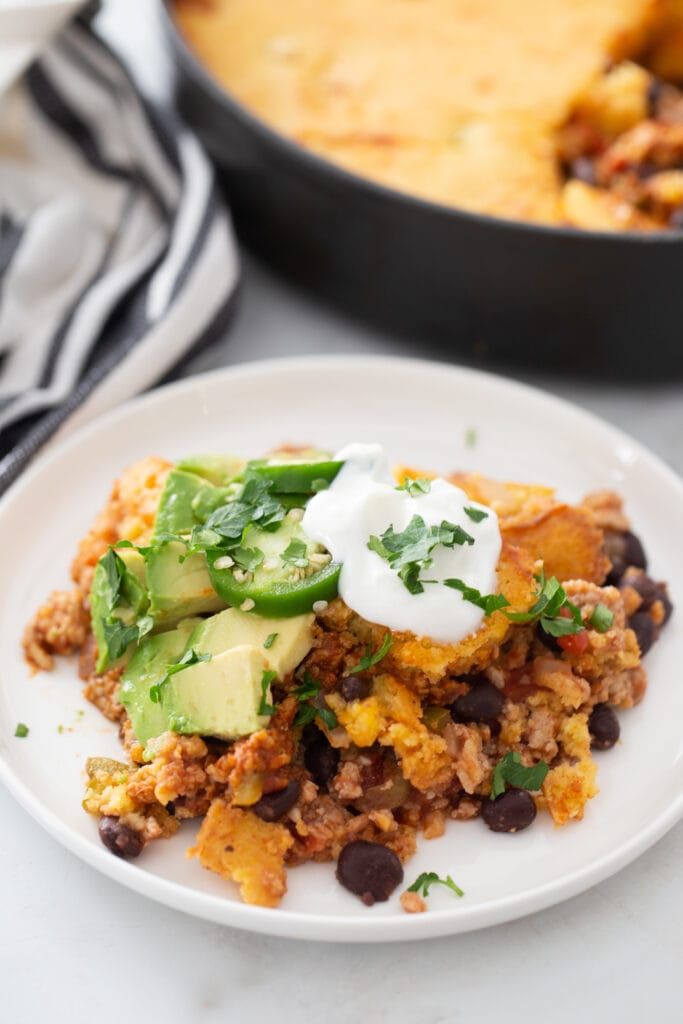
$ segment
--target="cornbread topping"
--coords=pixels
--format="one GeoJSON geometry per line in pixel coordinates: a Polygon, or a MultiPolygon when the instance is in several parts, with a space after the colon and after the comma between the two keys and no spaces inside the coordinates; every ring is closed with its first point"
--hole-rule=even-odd
{"type": "MultiPolygon", "coordinates": [[[[508,218],[616,230],[651,230],[671,226],[671,213],[683,203],[681,186],[664,180],[642,206],[639,195],[616,189],[606,170],[587,182],[566,159],[565,124],[579,122],[591,129],[577,148],[592,157],[605,151],[622,133],[644,123],[658,125],[665,117],[647,100],[654,83],[683,81],[683,6],[679,0],[571,0],[510,2],[505,0],[340,0],[322,6],[312,0],[290,0],[284,5],[265,0],[174,0],[173,11],[178,27],[197,56],[238,101],[282,134],[348,170],[395,189],[441,203],[508,218]],[[607,77],[622,61],[627,67],[614,79],[607,77]],[[634,77],[629,60],[644,62],[634,77]],[[566,191],[567,178],[580,186],[566,191]]],[[[679,141],[666,158],[653,160],[658,170],[683,169],[683,150],[679,141]]]]}

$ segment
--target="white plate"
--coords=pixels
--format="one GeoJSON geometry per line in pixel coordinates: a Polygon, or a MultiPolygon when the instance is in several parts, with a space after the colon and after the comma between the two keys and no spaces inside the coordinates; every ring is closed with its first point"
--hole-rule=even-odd
{"type": "Polygon", "coordinates": [[[679,541],[683,510],[683,484],[670,470],[624,435],[591,416],[542,393],[495,377],[428,362],[370,357],[292,359],[252,364],[184,381],[130,403],[82,430],[37,464],[0,503],[1,569],[5,605],[0,630],[0,776],[26,809],[69,849],[105,874],[158,901],[210,920],[265,933],[312,939],[360,941],[398,940],[460,932],[522,916],[582,891],[618,870],[656,841],[680,817],[683,804],[683,693],[678,670],[682,646],[683,548],[679,541]],[[198,826],[189,823],[171,840],[150,845],[137,862],[123,862],[107,852],[98,839],[95,821],[81,810],[83,762],[88,755],[117,755],[121,751],[113,728],[82,698],[74,664],[62,662],[55,672],[30,678],[20,652],[21,630],[48,591],[68,585],[68,567],[77,541],[105,501],[112,481],[127,464],[152,452],[172,459],[206,450],[255,456],[280,442],[311,443],[335,449],[351,440],[380,441],[393,459],[444,471],[454,468],[476,469],[501,478],[555,484],[562,496],[575,501],[591,489],[614,488],[623,494],[636,531],[644,538],[654,576],[669,580],[677,612],[646,661],[651,687],[642,705],[620,715],[623,743],[598,757],[600,794],[589,804],[584,820],[555,830],[544,815],[520,835],[494,835],[480,822],[452,823],[443,839],[420,843],[418,854],[406,867],[406,884],[426,869],[452,875],[467,893],[461,900],[435,888],[426,915],[405,915],[397,897],[368,909],[336,883],[333,865],[306,865],[289,871],[289,891],[276,911],[238,903],[235,888],[184,857],[198,826]],[[25,740],[12,735],[19,720],[31,728],[25,740]],[[465,439],[473,427],[478,438],[472,448],[465,439]]]}

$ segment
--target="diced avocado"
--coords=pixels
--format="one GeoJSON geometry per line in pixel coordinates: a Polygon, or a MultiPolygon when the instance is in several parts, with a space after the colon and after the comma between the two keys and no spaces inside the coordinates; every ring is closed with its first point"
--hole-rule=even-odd
{"type": "Polygon", "coordinates": [[[200,620],[192,618],[184,620],[173,630],[143,639],[126,667],[117,697],[129,714],[136,737],[143,745],[169,728],[167,715],[161,703],[154,703],[149,696],[150,688],[164,678],[168,666],[178,661],[183,655],[190,635],[200,620]]]}
{"type": "MultiPolygon", "coordinates": [[[[261,686],[264,671],[268,668],[264,653],[251,646],[238,646],[219,654],[207,661],[195,663],[171,676],[163,686],[162,701],[168,720],[168,727],[177,733],[206,735],[228,740],[235,739],[265,727],[269,720],[268,716],[258,715],[263,694],[261,686]]],[[[265,699],[270,702],[270,690],[266,688],[265,699]]]]}
{"type": "Polygon", "coordinates": [[[187,645],[200,653],[207,653],[214,656],[234,647],[247,645],[262,651],[268,668],[277,673],[277,678],[282,679],[296,667],[311,649],[313,637],[312,628],[316,617],[311,613],[284,619],[268,619],[253,613],[244,613],[235,608],[230,608],[200,622],[193,631],[187,645]],[[268,649],[263,646],[270,637],[274,637],[268,649]]]}
{"type": "Polygon", "coordinates": [[[164,533],[181,534],[188,534],[199,521],[195,516],[192,507],[193,500],[202,489],[210,485],[199,475],[174,468],[169,474],[160,498],[155,521],[154,537],[164,533]]]}
{"type": "Polygon", "coordinates": [[[199,475],[209,481],[212,485],[222,486],[228,483],[241,473],[245,465],[245,461],[237,456],[229,455],[199,455],[185,458],[176,464],[176,468],[199,475]]]}
{"type": "Polygon", "coordinates": [[[149,603],[145,582],[146,572],[143,556],[135,548],[109,549],[100,559],[95,568],[90,593],[91,620],[98,651],[97,671],[101,672],[123,657],[131,643],[138,638],[135,622],[147,611],[149,603]]]}
{"type": "Polygon", "coordinates": [[[186,550],[185,545],[178,541],[169,541],[157,547],[153,546],[146,553],[146,573],[150,601],[149,612],[153,616],[156,626],[165,628],[173,625],[181,619],[193,615],[215,612],[225,607],[225,602],[220,598],[212,587],[207,568],[205,555],[200,552],[189,555],[182,560],[186,550]]]}

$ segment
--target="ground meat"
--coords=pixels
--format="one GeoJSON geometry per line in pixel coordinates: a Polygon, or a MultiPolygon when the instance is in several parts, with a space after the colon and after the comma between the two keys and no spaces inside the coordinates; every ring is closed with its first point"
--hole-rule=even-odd
{"type": "Polygon", "coordinates": [[[213,763],[208,770],[210,776],[215,782],[226,784],[230,787],[235,802],[248,805],[257,802],[263,791],[263,776],[277,771],[292,761],[294,750],[294,742],[291,725],[297,709],[296,697],[288,697],[278,707],[267,728],[254,733],[236,742],[228,752],[213,763]]]}
{"type": "Polygon", "coordinates": [[[416,892],[404,891],[399,898],[403,909],[408,913],[424,913],[427,909],[427,905],[424,899],[416,892]]]}
{"type": "Polygon", "coordinates": [[[601,529],[622,532],[629,530],[630,522],[623,510],[623,501],[619,495],[611,491],[600,491],[590,493],[584,497],[582,504],[591,510],[596,523],[601,529]]]}
{"type": "Polygon", "coordinates": [[[145,543],[151,535],[161,492],[171,466],[166,460],[151,457],[130,466],[114,484],[107,504],[81,542],[71,568],[72,579],[88,591],[94,566],[110,545],[121,539],[128,539],[139,544],[145,543]]]}
{"type": "Polygon", "coordinates": [[[466,792],[470,794],[475,792],[485,779],[490,775],[491,769],[488,759],[482,751],[481,735],[475,727],[456,723],[451,723],[446,726],[443,734],[449,753],[453,759],[453,765],[454,771],[466,792]]]}
{"type": "Polygon", "coordinates": [[[557,731],[557,717],[546,707],[537,707],[531,713],[528,720],[526,739],[530,749],[549,763],[557,754],[558,746],[555,738],[557,731]]]}
{"type": "Polygon", "coordinates": [[[29,624],[24,632],[23,647],[25,657],[30,666],[35,670],[51,671],[54,666],[54,655],[71,655],[80,649],[84,644],[90,628],[90,615],[83,591],[78,586],[68,591],[54,591],[44,604],[40,606],[34,618],[29,624]]]}

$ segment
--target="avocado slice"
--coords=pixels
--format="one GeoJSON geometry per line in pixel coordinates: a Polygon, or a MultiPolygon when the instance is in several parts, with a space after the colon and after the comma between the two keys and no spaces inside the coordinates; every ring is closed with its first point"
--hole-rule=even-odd
{"type": "Polygon", "coordinates": [[[149,600],[146,588],[146,569],[143,557],[137,549],[124,547],[116,550],[109,549],[99,560],[95,568],[90,593],[91,623],[98,650],[97,671],[101,672],[124,657],[130,645],[139,638],[140,633],[136,626],[137,621],[148,611],[149,600]]]}
{"type": "Polygon", "coordinates": [[[261,651],[269,669],[276,672],[280,680],[293,671],[311,649],[313,639],[312,628],[316,617],[311,613],[284,619],[269,619],[253,613],[245,613],[235,608],[230,608],[201,621],[194,629],[188,641],[188,646],[201,654],[210,654],[214,656],[234,647],[247,645],[261,651]],[[263,645],[270,640],[268,649],[263,645]]]}
{"type": "Polygon", "coordinates": [[[194,615],[216,612],[225,607],[225,603],[212,587],[207,568],[205,555],[201,552],[185,555],[186,547],[181,541],[170,541],[149,548],[146,553],[146,575],[149,592],[149,612],[154,619],[156,627],[168,628],[176,624],[181,619],[194,615]]]}
{"type": "Polygon", "coordinates": [[[269,702],[271,698],[269,686],[263,695],[261,686],[264,672],[269,668],[263,652],[251,646],[242,645],[223,652],[206,661],[195,663],[169,677],[163,687],[162,698],[163,708],[168,718],[168,728],[180,734],[207,735],[226,740],[236,739],[265,727],[269,720],[268,716],[258,714],[263,696],[269,702]]]}
{"type": "Polygon", "coordinates": [[[200,491],[211,486],[199,475],[174,468],[169,473],[160,498],[155,521],[154,538],[164,533],[179,534],[189,534],[194,526],[200,523],[193,511],[192,503],[200,491]]]}
{"type": "Polygon", "coordinates": [[[182,620],[175,629],[148,637],[142,641],[133,655],[124,672],[118,694],[119,701],[126,709],[131,720],[136,737],[143,744],[169,729],[168,718],[162,703],[154,703],[149,696],[150,688],[164,678],[168,666],[175,663],[182,657],[187,645],[188,638],[201,620],[194,617],[182,620]]]}

